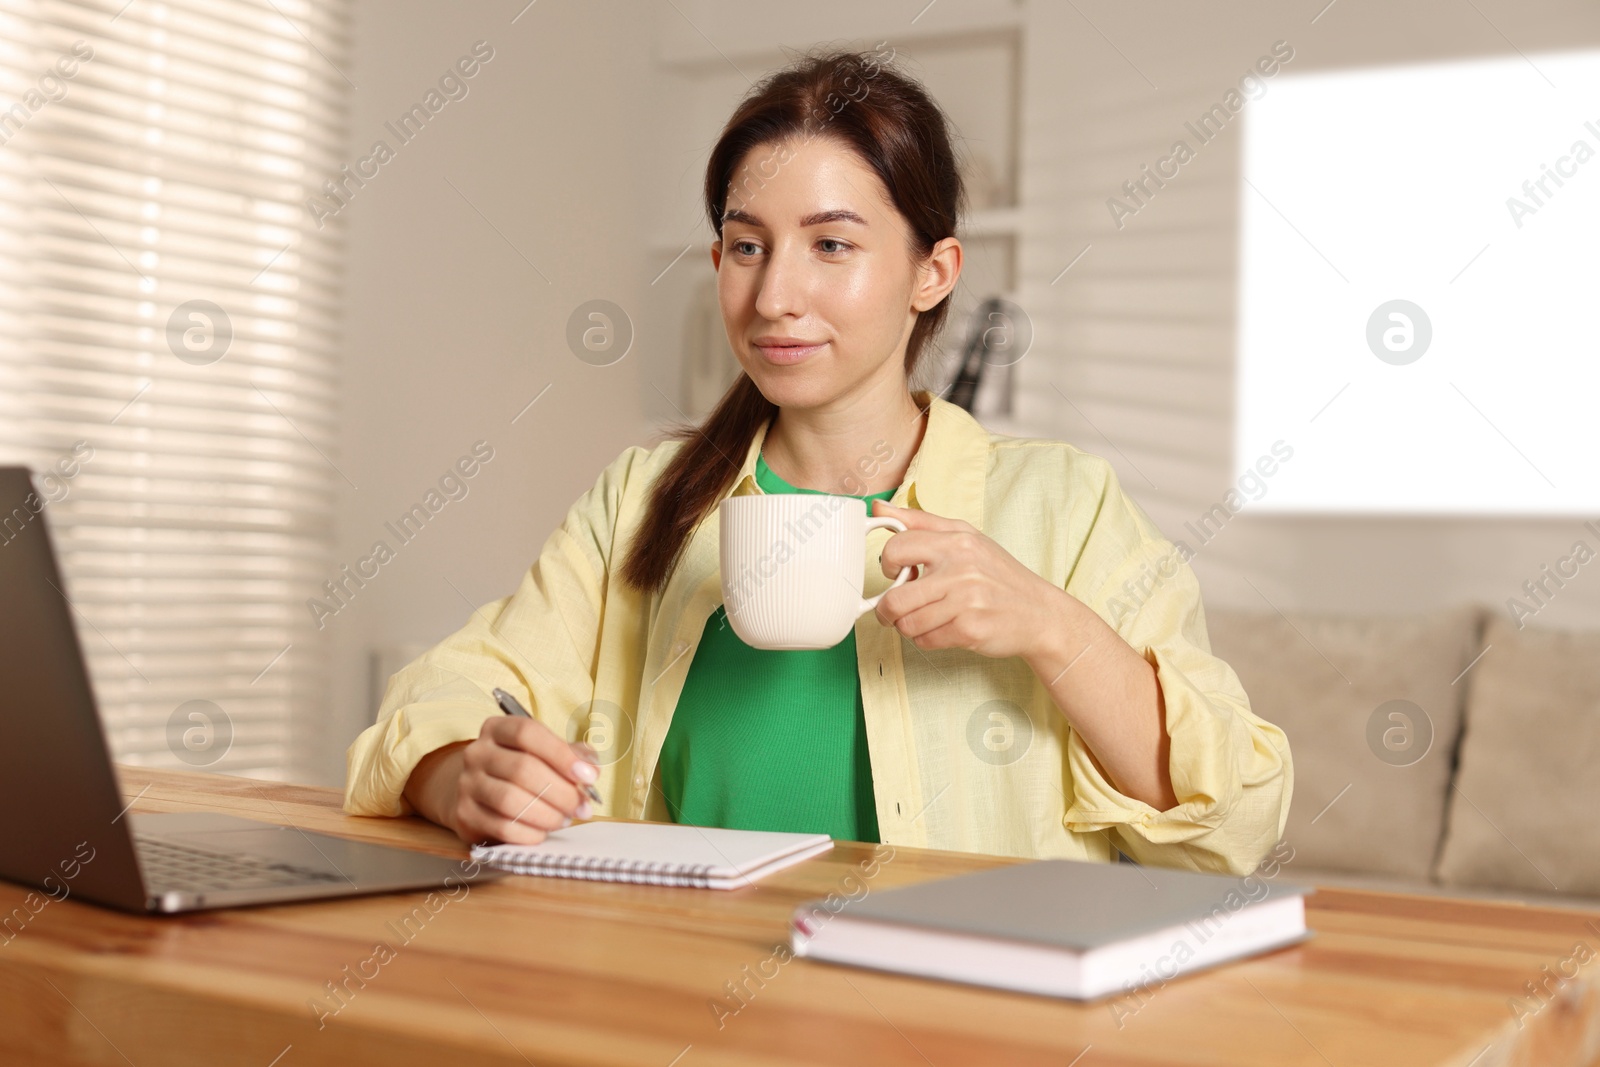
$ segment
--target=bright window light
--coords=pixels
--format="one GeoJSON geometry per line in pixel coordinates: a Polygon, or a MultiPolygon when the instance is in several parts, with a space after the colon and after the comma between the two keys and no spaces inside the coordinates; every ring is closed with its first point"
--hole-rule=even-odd
{"type": "Polygon", "coordinates": [[[1250,466],[1280,439],[1294,450],[1252,510],[1307,513],[1590,514],[1600,510],[1600,326],[1600,52],[1586,51],[1311,74],[1283,74],[1243,114],[1236,468],[1250,466]]]}

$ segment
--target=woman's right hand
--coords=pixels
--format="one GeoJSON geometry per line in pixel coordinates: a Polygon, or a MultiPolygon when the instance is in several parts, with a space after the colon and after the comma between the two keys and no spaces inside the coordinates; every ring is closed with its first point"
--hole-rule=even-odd
{"type": "Polygon", "coordinates": [[[533,844],[542,841],[548,832],[593,815],[592,806],[577,784],[598,779],[598,763],[592,748],[585,743],[568,744],[537,719],[501,716],[486,719],[476,740],[451,744],[427,754],[414,768],[403,794],[417,812],[456,833],[463,841],[474,844],[487,840],[517,844],[533,844]]]}

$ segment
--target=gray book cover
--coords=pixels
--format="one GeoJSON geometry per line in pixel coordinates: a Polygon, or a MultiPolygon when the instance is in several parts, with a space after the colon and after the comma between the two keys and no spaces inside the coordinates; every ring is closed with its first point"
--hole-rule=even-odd
{"type": "Polygon", "coordinates": [[[962,934],[1045,944],[1084,951],[1189,923],[1206,932],[1252,904],[1315,892],[1312,887],[1268,879],[1254,874],[1242,878],[1136,865],[1044,859],[898,888],[872,892],[842,911],[841,918],[901,924],[962,934]]]}

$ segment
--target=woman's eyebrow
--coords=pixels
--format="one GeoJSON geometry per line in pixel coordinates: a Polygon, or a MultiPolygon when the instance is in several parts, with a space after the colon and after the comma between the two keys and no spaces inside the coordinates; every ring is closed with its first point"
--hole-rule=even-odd
{"type": "MultiPolygon", "coordinates": [[[[848,209],[832,209],[807,215],[799,220],[799,227],[804,228],[835,222],[848,222],[868,226],[867,221],[857,213],[848,209]]],[[[723,216],[723,223],[739,222],[756,227],[764,227],[764,223],[754,215],[742,209],[734,208],[726,210],[723,216]]]]}

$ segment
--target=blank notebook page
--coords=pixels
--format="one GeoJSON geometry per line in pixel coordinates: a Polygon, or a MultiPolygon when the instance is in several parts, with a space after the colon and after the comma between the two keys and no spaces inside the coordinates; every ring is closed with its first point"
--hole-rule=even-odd
{"type": "Polygon", "coordinates": [[[472,848],[473,858],[490,866],[525,874],[704,888],[731,889],[748,885],[767,874],[830,850],[833,841],[825,834],[740,830],[659,823],[593,821],[550,832],[544,841],[534,845],[477,845],[472,848]]]}

